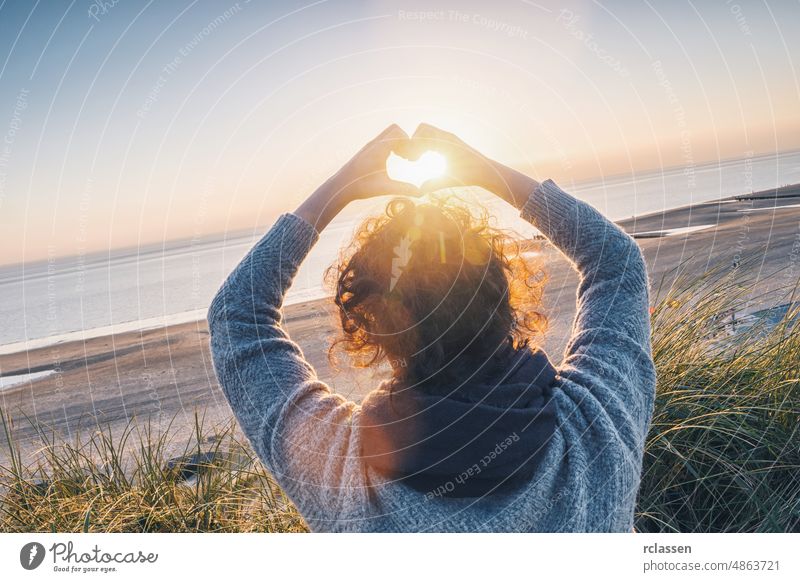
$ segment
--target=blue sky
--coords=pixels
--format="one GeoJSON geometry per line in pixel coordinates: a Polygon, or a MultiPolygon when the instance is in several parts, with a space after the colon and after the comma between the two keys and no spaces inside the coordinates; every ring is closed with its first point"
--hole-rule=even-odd
{"type": "Polygon", "coordinates": [[[366,140],[389,123],[398,122],[409,131],[421,120],[441,124],[496,158],[543,178],[570,180],[681,164],[688,154],[695,162],[800,148],[800,80],[798,73],[800,5],[796,2],[501,2],[197,2],[77,1],[0,3],[0,238],[0,265],[269,224],[280,212],[289,211],[366,140]]]}

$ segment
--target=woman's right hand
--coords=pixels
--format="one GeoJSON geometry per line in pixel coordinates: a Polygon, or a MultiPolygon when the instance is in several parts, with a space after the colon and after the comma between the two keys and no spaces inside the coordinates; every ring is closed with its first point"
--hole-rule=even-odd
{"type": "Polygon", "coordinates": [[[531,192],[540,184],[526,175],[489,158],[468,145],[455,135],[428,124],[423,123],[419,125],[411,139],[403,144],[401,154],[410,159],[416,159],[426,151],[431,150],[438,151],[446,157],[448,165],[446,176],[427,181],[419,188],[424,192],[430,192],[444,188],[466,186],[478,186],[495,194],[518,208],[523,207],[531,192]]]}
{"type": "Polygon", "coordinates": [[[338,213],[352,201],[390,194],[394,195],[419,196],[421,192],[413,185],[392,180],[387,176],[386,161],[391,152],[400,150],[409,140],[408,136],[398,125],[392,124],[367,144],[348,161],[342,168],[321,185],[293,213],[314,226],[320,233],[338,213]]]}

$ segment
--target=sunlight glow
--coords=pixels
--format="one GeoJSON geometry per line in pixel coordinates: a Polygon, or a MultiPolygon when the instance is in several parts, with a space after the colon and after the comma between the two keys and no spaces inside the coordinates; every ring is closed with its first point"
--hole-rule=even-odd
{"type": "Polygon", "coordinates": [[[410,183],[419,187],[427,181],[444,175],[447,168],[447,162],[445,157],[440,153],[433,151],[427,151],[414,161],[409,160],[392,153],[387,160],[386,165],[387,174],[392,180],[410,183]]]}

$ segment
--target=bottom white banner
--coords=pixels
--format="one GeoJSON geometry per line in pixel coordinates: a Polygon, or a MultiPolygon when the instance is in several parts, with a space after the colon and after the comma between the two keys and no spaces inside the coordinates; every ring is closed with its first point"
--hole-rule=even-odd
{"type": "Polygon", "coordinates": [[[223,578],[228,582],[237,579],[355,580],[449,580],[508,580],[514,577],[531,580],[565,576],[571,581],[579,576],[613,580],[722,580],[728,578],[800,581],[799,535],[795,534],[620,534],[612,535],[590,534],[447,534],[81,534],[0,534],[0,569],[4,580],[92,579],[107,580],[177,579],[187,577],[209,580],[223,578]]]}

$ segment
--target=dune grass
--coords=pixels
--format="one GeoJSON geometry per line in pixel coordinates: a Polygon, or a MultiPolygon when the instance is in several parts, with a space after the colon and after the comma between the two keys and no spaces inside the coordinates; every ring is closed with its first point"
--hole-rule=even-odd
{"type": "Polygon", "coordinates": [[[741,281],[737,272],[721,277],[711,274],[690,284],[677,283],[678,291],[664,292],[652,315],[652,345],[658,380],[654,416],[646,446],[636,525],[638,531],[747,532],[800,532],[800,321],[795,286],[774,289],[770,294],[770,303],[792,305],[781,322],[771,326],[764,318],[730,336],[731,323],[723,315],[741,310],[771,279],[741,281]]]}
{"type": "MultiPolygon", "coordinates": [[[[647,441],[635,529],[644,532],[800,532],[800,325],[793,309],[777,327],[758,323],[732,336],[723,315],[742,308],[757,289],[734,274],[721,277],[711,274],[698,281],[657,290],[660,298],[653,311],[653,354],[659,376],[653,425],[647,441]]],[[[199,417],[183,453],[189,460],[169,465],[175,453],[169,446],[171,430],[155,434],[148,423],[131,422],[120,438],[101,428],[69,442],[39,427],[41,453],[35,465],[26,465],[13,439],[7,414],[1,414],[11,453],[11,465],[0,467],[0,531],[223,532],[305,532],[303,520],[257,460],[247,443],[236,436],[233,422],[209,438],[199,417]]],[[[793,302],[793,290],[789,290],[782,301],[793,302]]]]}
{"type": "Polygon", "coordinates": [[[0,531],[11,532],[43,531],[48,532],[299,532],[308,531],[301,517],[258,461],[248,444],[235,435],[234,425],[215,429],[209,438],[199,416],[195,414],[195,424],[190,441],[177,456],[170,444],[170,429],[155,435],[149,424],[132,420],[116,440],[110,430],[100,428],[85,436],[78,435],[70,442],[40,428],[38,432],[42,445],[37,463],[26,467],[12,438],[7,415],[1,415],[12,453],[10,466],[0,468],[0,486],[4,490],[0,505],[0,531]]]}

